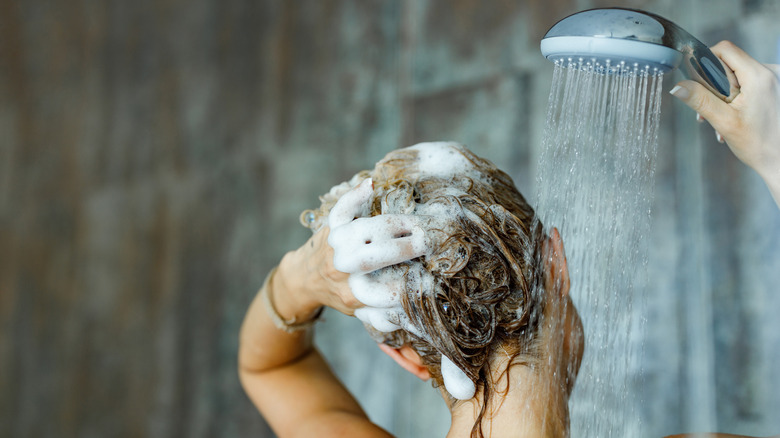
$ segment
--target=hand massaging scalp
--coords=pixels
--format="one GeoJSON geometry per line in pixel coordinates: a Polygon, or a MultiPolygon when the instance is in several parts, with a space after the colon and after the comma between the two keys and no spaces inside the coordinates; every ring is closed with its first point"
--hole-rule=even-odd
{"type": "MultiPolygon", "coordinates": [[[[396,205],[382,205],[382,215],[368,218],[368,207],[374,193],[372,180],[366,175],[357,174],[346,187],[344,183],[333,188],[328,194],[339,198],[328,214],[328,224],[331,229],[328,241],[334,250],[334,267],[350,274],[349,284],[356,299],[366,306],[355,311],[355,316],[376,331],[386,333],[403,329],[423,339],[430,340],[429,335],[412,323],[401,305],[401,294],[413,291],[420,293],[433,293],[434,279],[419,261],[406,261],[430,254],[437,243],[437,238],[446,237],[446,233],[426,231],[435,229],[446,231],[448,222],[464,212],[452,207],[434,203],[426,204],[400,202],[396,205]],[[406,270],[382,269],[401,262],[406,262],[406,270]]],[[[445,178],[461,175],[476,179],[484,178],[467,158],[458,152],[454,143],[444,142],[420,143],[406,149],[417,153],[415,168],[407,170],[410,177],[416,179],[428,177],[445,178]]],[[[441,371],[445,388],[455,399],[466,400],[474,396],[476,388],[470,378],[449,358],[442,354],[441,371]]],[[[316,218],[306,217],[312,212],[304,212],[302,219],[305,225],[314,223],[316,218]]],[[[447,195],[464,194],[459,190],[453,188],[446,191],[447,195]]]]}

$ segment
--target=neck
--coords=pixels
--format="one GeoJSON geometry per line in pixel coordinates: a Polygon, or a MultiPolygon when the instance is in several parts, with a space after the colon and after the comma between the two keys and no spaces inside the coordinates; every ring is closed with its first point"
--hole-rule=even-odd
{"type": "MultiPolygon", "coordinates": [[[[560,385],[552,375],[525,365],[515,365],[510,368],[508,380],[502,373],[507,368],[505,363],[494,375],[495,384],[482,421],[482,430],[485,437],[561,437],[568,436],[568,398],[564,384],[560,385]]],[[[447,438],[469,437],[483,404],[482,393],[478,389],[478,394],[471,400],[463,402],[456,402],[450,405],[452,423],[447,438]]]]}

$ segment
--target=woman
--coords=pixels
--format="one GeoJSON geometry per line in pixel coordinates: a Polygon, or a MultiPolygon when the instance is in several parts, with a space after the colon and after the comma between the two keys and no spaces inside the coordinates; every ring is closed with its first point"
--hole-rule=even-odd
{"type": "Polygon", "coordinates": [[[455,143],[427,143],[389,153],[371,172],[360,172],[351,182],[333,188],[317,211],[304,212],[303,222],[316,232],[307,244],[284,257],[253,302],[242,327],[239,359],[241,380],[249,396],[279,436],[389,436],[385,431],[372,424],[311,344],[311,328],[324,305],[360,318],[383,350],[406,370],[438,387],[453,416],[449,436],[500,436],[557,437],[568,435],[568,400],[581,360],[583,346],[581,322],[568,295],[569,281],[563,244],[555,228],[547,236],[531,208],[505,173],[455,143]]]}

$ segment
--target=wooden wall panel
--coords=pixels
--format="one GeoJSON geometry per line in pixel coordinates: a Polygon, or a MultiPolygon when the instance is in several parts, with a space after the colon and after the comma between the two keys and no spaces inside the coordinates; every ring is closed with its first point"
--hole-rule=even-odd
{"type": "MultiPolygon", "coordinates": [[[[273,436],[240,388],[236,375],[237,332],[245,310],[270,267],[309,236],[298,223],[299,211],[317,205],[317,196],[395,148],[423,140],[460,140],[508,171],[533,200],[535,161],[539,154],[551,67],[538,53],[538,38],[555,19],[602,2],[568,0],[516,2],[377,0],[80,1],[71,2],[0,0],[0,437],[75,436],[273,436]]],[[[667,96],[664,103],[646,295],[634,318],[644,319],[642,366],[631,383],[631,397],[641,398],[640,417],[649,437],[709,427],[725,432],[767,435],[779,433],[780,381],[775,374],[780,355],[780,249],[780,214],[759,179],[714,141],[707,125],[696,125],[691,112],[667,96]]],[[[441,436],[449,425],[446,409],[428,384],[417,381],[380,354],[355,320],[329,313],[317,333],[317,344],[375,421],[402,437],[441,436]]],[[[711,44],[724,37],[735,39],[766,62],[778,63],[780,9],[775,1],[636,0],[624,3],[667,16],[711,44]]],[[[668,77],[667,90],[679,76],[668,77]]]]}

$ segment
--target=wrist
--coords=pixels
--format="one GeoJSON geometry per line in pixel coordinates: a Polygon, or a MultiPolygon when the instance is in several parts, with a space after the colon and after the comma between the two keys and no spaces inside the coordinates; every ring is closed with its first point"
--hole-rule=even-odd
{"type": "Polygon", "coordinates": [[[778,187],[780,184],[780,162],[770,162],[766,163],[762,163],[752,167],[761,178],[765,181],[768,186],[773,187],[778,187]]]}
{"type": "Polygon", "coordinates": [[[775,166],[765,166],[761,168],[754,168],[754,169],[762,179],[767,187],[776,204],[780,209],[780,162],[775,166]]]}
{"type": "Polygon", "coordinates": [[[308,291],[308,286],[300,274],[301,265],[295,261],[295,253],[291,252],[284,256],[277,269],[270,285],[269,293],[280,316],[285,320],[303,322],[311,320],[317,316],[322,306],[308,291]]]}

